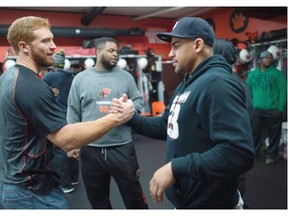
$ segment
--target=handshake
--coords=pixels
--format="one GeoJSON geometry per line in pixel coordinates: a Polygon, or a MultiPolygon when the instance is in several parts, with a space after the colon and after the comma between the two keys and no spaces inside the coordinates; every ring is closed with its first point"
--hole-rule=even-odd
{"type": "MultiPolygon", "coordinates": [[[[128,99],[128,95],[124,94],[119,99],[115,98],[112,99],[109,112],[104,118],[108,121],[112,123],[114,127],[120,125],[129,121],[133,117],[135,110],[134,105],[131,99],[128,99]]],[[[79,149],[75,149],[68,152],[67,151],[67,156],[71,158],[78,159],[79,159],[79,149]]]]}
{"type": "Polygon", "coordinates": [[[124,123],[128,121],[133,117],[135,110],[134,105],[131,99],[128,99],[128,96],[125,94],[123,94],[121,98],[117,99],[118,98],[113,98],[111,102],[110,107],[109,114],[113,114],[118,116],[120,124],[124,123]]]}

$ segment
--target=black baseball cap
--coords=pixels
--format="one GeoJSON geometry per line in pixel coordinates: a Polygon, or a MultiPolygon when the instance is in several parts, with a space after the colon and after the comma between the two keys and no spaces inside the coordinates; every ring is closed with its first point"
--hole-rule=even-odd
{"type": "Polygon", "coordinates": [[[174,37],[186,38],[193,39],[199,38],[203,39],[204,43],[209,46],[213,47],[214,42],[215,38],[215,34],[213,29],[206,20],[196,17],[186,17],[177,21],[174,26],[172,30],[172,32],[166,32],[168,33],[163,32],[157,33],[157,37],[162,40],[167,42],[171,42],[171,38],[174,37]]]}

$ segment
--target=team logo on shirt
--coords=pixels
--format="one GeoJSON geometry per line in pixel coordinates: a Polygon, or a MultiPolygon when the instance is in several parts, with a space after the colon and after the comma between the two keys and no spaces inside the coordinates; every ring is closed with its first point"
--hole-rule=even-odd
{"type": "Polygon", "coordinates": [[[99,96],[103,98],[107,98],[110,93],[111,93],[111,89],[109,88],[104,88],[100,91],[99,96]]]}

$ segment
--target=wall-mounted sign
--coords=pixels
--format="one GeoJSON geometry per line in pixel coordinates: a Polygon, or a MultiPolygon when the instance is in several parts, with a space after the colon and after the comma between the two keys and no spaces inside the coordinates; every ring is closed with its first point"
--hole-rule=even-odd
{"type": "Polygon", "coordinates": [[[238,9],[237,11],[237,9],[231,14],[230,19],[230,27],[232,31],[236,33],[240,33],[244,31],[247,27],[248,25],[249,17],[245,16],[244,16],[242,11],[238,9]]]}

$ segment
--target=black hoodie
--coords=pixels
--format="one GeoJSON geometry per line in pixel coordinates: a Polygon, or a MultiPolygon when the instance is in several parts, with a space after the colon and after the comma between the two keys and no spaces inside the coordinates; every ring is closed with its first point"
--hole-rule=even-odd
{"type": "Polygon", "coordinates": [[[174,204],[176,208],[195,208],[216,209],[233,208],[237,205],[239,198],[237,189],[240,175],[247,171],[253,166],[254,158],[254,151],[251,126],[250,121],[249,114],[247,110],[245,92],[242,86],[236,80],[232,78],[232,72],[231,67],[221,55],[214,55],[202,62],[176,89],[169,105],[161,117],[144,118],[135,116],[132,120],[133,125],[137,132],[147,136],[160,139],[164,139],[164,134],[167,130],[166,144],[167,142],[166,158],[167,162],[172,161],[172,170],[176,183],[166,191],[167,198],[174,204]]]}

